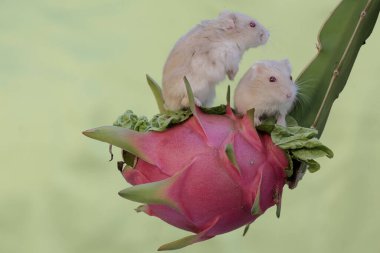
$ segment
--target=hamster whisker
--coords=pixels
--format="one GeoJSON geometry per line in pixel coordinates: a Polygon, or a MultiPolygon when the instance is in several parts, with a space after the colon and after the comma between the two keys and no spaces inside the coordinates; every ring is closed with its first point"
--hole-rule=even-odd
{"type": "Polygon", "coordinates": [[[306,95],[299,90],[296,97],[295,103],[295,107],[300,107],[302,111],[305,105],[310,103],[310,97],[306,95]]]}
{"type": "Polygon", "coordinates": [[[296,81],[296,83],[299,87],[304,86],[304,85],[309,83],[317,79],[307,79],[300,82],[298,81],[296,81]]]}

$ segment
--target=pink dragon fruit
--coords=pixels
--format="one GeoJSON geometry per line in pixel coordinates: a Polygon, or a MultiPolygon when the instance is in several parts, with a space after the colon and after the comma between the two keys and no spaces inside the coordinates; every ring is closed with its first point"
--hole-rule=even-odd
{"type": "Polygon", "coordinates": [[[260,135],[255,130],[252,117],[248,114],[241,118],[236,116],[227,104],[227,110],[225,115],[204,114],[199,108],[194,107],[193,116],[183,123],[170,128],[164,132],[151,132],[141,133],[120,127],[110,126],[102,127],[84,132],[89,137],[110,143],[123,149],[137,157],[134,166],[126,166],[122,172],[124,177],[133,187],[125,189],[119,193],[122,197],[146,204],[137,209],[150,215],[155,216],[176,227],[196,233],[196,234],[162,246],[159,250],[177,249],[198,242],[209,239],[219,234],[225,233],[251,223],[268,208],[276,204],[280,206],[282,190],[285,183],[286,175],[284,169],[289,165],[285,152],[273,144],[270,135],[266,134],[260,135]]]}
{"type": "MultiPolygon", "coordinates": [[[[112,144],[123,149],[123,157],[126,164],[121,171],[125,179],[134,186],[118,192],[123,198],[146,204],[136,209],[152,216],[155,216],[172,225],[197,234],[160,246],[159,250],[168,250],[181,248],[191,244],[209,239],[219,234],[225,233],[246,225],[246,231],[251,223],[273,205],[277,205],[277,217],[280,210],[282,190],[286,182],[290,156],[302,159],[312,165],[318,164],[308,157],[306,149],[297,154],[301,150],[299,139],[306,140],[305,144],[313,152],[318,148],[330,152],[325,146],[317,146],[317,140],[308,141],[304,134],[311,138],[316,134],[314,129],[310,132],[296,128],[286,132],[286,128],[279,128],[286,133],[282,143],[288,148],[295,141],[296,150],[292,153],[274,144],[270,135],[262,132],[258,133],[254,126],[252,110],[242,117],[235,115],[228,103],[223,114],[207,114],[195,106],[189,84],[187,84],[192,116],[184,122],[175,125],[162,132],[153,131],[139,132],[116,126],[107,126],[89,130],[83,132],[86,136],[112,144]],[[301,134],[298,139],[290,135],[291,132],[301,134]]],[[[313,153],[312,158],[317,157],[313,153]]]]}

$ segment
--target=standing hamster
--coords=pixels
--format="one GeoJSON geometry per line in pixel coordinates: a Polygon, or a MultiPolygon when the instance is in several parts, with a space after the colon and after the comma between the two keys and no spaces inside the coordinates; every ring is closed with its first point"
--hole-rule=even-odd
{"type": "Polygon", "coordinates": [[[291,74],[291,66],[288,60],[286,59],[279,61],[260,61],[253,65],[245,74],[240,81],[235,91],[234,100],[236,109],[239,113],[244,114],[250,109],[255,108],[255,125],[257,126],[261,123],[260,119],[264,116],[276,116],[278,125],[286,126],[285,117],[292,107],[296,98],[297,92],[297,85],[293,82],[291,74]]]}
{"type": "Polygon", "coordinates": [[[246,15],[240,13],[226,12],[222,12],[216,19],[203,21],[178,40],[176,44],[169,55],[163,70],[163,96],[166,108],[173,111],[188,107],[189,103],[183,78],[186,76],[193,90],[195,101],[198,106],[206,106],[211,104],[215,96],[215,85],[225,79],[226,74],[230,80],[233,80],[238,70],[240,61],[243,54],[247,49],[256,47],[265,44],[269,37],[269,32],[256,20],[246,15]]]}

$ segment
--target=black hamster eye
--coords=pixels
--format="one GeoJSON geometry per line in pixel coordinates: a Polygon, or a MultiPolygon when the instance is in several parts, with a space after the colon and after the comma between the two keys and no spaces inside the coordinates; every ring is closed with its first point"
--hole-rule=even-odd
{"type": "Polygon", "coordinates": [[[277,81],[276,77],[272,76],[269,78],[270,83],[271,82],[276,82],[277,81]]]}
{"type": "Polygon", "coordinates": [[[293,80],[293,78],[294,77],[290,76],[290,80],[293,80]]]}
{"type": "Polygon", "coordinates": [[[256,28],[256,23],[252,21],[249,23],[250,27],[254,28],[255,26],[256,28]]]}

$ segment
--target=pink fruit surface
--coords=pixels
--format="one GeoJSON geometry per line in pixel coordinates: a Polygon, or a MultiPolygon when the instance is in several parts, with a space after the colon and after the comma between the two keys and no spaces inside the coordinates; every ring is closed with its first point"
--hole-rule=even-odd
{"type": "Polygon", "coordinates": [[[282,190],[286,180],[285,170],[288,165],[288,160],[283,150],[273,144],[270,134],[258,133],[254,127],[252,115],[249,113],[241,117],[235,115],[228,105],[224,115],[206,114],[196,107],[193,116],[183,123],[175,125],[162,132],[149,131],[142,133],[119,127],[111,126],[94,129],[91,133],[92,137],[116,145],[135,157],[134,165],[125,165],[122,171],[123,178],[134,186],[124,190],[119,193],[122,197],[145,204],[139,207],[137,211],[142,211],[151,216],[155,216],[172,225],[196,234],[162,246],[159,250],[177,249],[201,241],[209,239],[219,234],[225,233],[251,223],[271,206],[276,205],[280,206],[282,190]]]}

